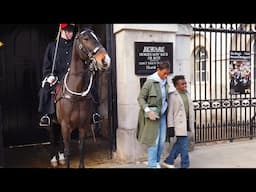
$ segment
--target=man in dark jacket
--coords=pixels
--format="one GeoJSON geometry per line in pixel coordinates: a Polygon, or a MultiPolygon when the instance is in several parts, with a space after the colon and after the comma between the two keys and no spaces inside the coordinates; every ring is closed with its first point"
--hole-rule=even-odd
{"type": "MultiPolygon", "coordinates": [[[[69,67],[71,62],[73,45],[76,28],[75,24],[60,24],[60,38],[54,41],[49,43],[46,49],[43,62],[43,66],[42,70],[43,74],[43,78],[42,87],[39,93],[39,106],[38,110],[43,116],[41,117],[39,125],[42,126],[50,126],[50,117],[47,115],[51,115],[55,113],[54,95],[54,91],[56,82],[61,81],[64,77],[69,67]],[[53,69],[53,65],[55,62],[54,71],[53,69]],[[57,49],[56,47],[57,44],[57,49]]],[[[95,88],[91,89],[93,97],[98,104],[98,97],[95,88]]],[[[93,116],[93,119],[100,120],[101,116],[96,112],[93,116]]]]}

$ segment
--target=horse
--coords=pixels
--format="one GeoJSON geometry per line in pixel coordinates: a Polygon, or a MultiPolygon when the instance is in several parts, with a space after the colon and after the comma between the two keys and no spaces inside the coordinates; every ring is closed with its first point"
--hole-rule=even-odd
{"type": "Polygon", "coordinates": [[[93,99],[90,93],[97,72],[101,71],[105,71],[109,69],[111,62],[109,55],[105,48],[103,47],[98,38],[92,30],[88,28],[86,28],[77,33],[74,40],[71,63],[69,69],[65,75],[63,82],[61,82],[60,89],[56,95],[56,111],[57,121],[60,125],[64,148],[65,164],[68,169],[70,166],[70,158],[71,154],[70,151],[71,133],[76,129],[78,129],[79,141],[79,153],[80,157],[79,162],[79,168],[84,168],[85,139],[86,131],[90,131],[90,125],[92,113],[92,105],[93,99]]]}

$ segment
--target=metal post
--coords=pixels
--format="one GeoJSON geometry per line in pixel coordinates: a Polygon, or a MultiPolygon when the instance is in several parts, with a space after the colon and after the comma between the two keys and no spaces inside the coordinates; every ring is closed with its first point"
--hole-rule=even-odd
{"type": "Polygon", "coordinates": [[[108,115],[110,132],[110,141],[111,159],[112,157],[112,152],[117,150],[116,149],[116,133],[118,117],[117,114],[117,96],[116,77],[116,65],[115,52],[116,54],[115,45],[115,40],[113,32],[113,24],[106,24],[106,47],[109,54],[110,52],[111,60],[111,69],[110,67],[108,90],[109,94],[108,99],[109,97],[108,103],[108,107],[109,107],[108,111],[108,115]]]}

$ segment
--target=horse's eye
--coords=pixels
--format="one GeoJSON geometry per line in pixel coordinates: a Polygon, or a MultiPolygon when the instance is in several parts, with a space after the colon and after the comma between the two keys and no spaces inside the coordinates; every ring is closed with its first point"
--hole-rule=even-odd
{"type": "Polygon", "coordinates": [[[90,39],[87,37],[85,37],[84,40],[87,41],[90,39]]]}

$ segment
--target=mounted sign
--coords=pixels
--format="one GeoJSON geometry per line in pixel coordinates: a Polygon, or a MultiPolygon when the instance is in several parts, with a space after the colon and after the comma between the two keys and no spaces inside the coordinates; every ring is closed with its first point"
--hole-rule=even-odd
{"type": "Polygon", "coordinates": [[[170,65],[170,70],[173,71],[173,43],[153,42],[135,42],[135,74],[138,75],[149,75],[155,72],[160,61],[169,61],[170,65]]]}
{"type": "Polygon", "coordinates": [[[251,62],[250,64],[251,58],[251,53],[248,51],[230,51],[230,67],[229,71],[230,77],[230,94],[247,94],[251,93],[251,62]]]}

